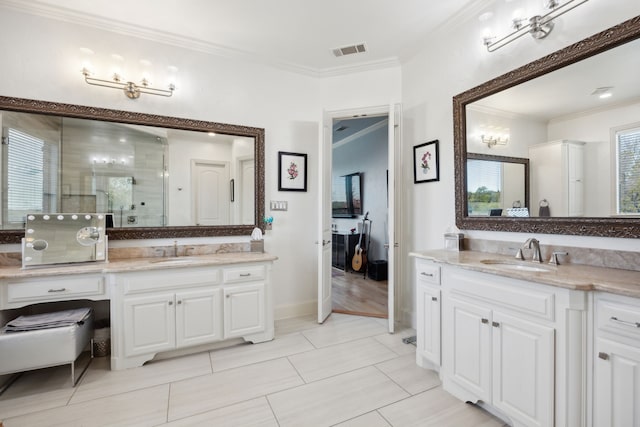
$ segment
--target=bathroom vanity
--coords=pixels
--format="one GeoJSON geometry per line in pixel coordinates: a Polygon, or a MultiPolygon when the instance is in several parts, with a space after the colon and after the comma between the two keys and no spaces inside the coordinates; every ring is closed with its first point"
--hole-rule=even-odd
{"type": "Polygon", "coordinates": [[[428,251],[414,254],[417,312],[417,365],[439,371],[445,389],[463,401],[481,402],[512,421],[515,426],[615,426],[640,425],[636,409],[640,405],[640,333],[640,272],[578,265],[553,266],[546,264],[517,261],[511,257],[477,252],[428,251]]]}
{"type": "Polygon", "coordinates": [[[20,308],[32,304],[77,300],[110,300],[111,336],[111,368],[116,370],[140,366],[160,353],[201,348],[235,338],[255,343],[271,340],[274,336],[273,302],[270,275],[272,263],[277,257],[264,253],[241,252],[208,255],[162,258],[146,258],[112,261],[108,263],[93,263],[47,267],[35,269],[22,269],[18,267],[0,267],[0,310],[20,308]]]}

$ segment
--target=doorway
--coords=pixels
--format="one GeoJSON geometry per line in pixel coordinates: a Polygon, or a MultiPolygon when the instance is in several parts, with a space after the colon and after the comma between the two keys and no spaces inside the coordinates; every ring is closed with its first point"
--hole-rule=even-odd
{"type": "MultiPolygon", "coordinates": [[[[386,207],[386,214],[377,214],[371,230],[371,242],[376,241],[371,255],[373,260],[383,260],[386,252],[387,266],[387,315],[388,331],[393,334],[395,327],[396,302],[398,301],[396,283],[401,283],[400,271],[395,267],[398,249],[401,245],[397,236],[401,235],[396,231],[401,229],[401,204],[396,203],[396,194],[401,194],[401,167],[399,151],[400,141],[400,127],[395,123],[400,123],[400,106],[395,104],[376,107],[371,107],[354,110],[330,112],[325,111],[323,115],[323,124],[320,130],[319,161],[318,165],[320,172],[319,190],[320,218],[318,226],[318,322],[323,323],[333,310],[332,285],[332,273],[333,237],[335,230],[340,231],[340,225],[333,225],[334,220],[332,211],[333,135],[334,121],[371,117],[379,117],[386,118],[386,134],[387,164],[379,166],[377,173],[372,175],[383,176],[383,187],[370,200],[381,202],[386,207]],[[377,232],[381,237],[372,236],[377,232]]],[[[337,233],[351,236],[363,229],[358,223],[364,219],[369,198],[363,194],[362,205],[364,212],[351,217],[351,226],[341,228],[347,228],[348,233],[337,233]]],[[[356,158],[358,165],[370,156],[369,150],[365,149],[359,152],[356,158]]],[[[369,180],[363,176],[363,192],[366,192],[369,180]]],[[[357,137],[359,132],[355,132],[353,138],[357,137]]]]}
{"type": "Polygon", "coordinates": [[[387,244],[388,204],[388,180],[387,176],[388,156],[388,114],[354,117],[334,118],[332,124],[332,219],[332,264],[331,279],[333,312],[383,318],[388,318],[387,244]]]}

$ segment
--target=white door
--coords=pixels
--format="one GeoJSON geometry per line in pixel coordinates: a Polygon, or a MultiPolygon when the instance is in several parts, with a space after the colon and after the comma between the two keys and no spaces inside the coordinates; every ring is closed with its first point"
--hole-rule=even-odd
{"type": "Polygon", "coordinates": [[[317,243],[318,249],[318,322],[322,324],[331,313],[332,309],[331,276],[331,263],[332,247],[331,240],[332,236],[331,227],[331,192],[332,150],[332,128],[331,124],[332,118],[325,112],[323,119],[323,123],[320,129],[319,160],[319,200],[320,212],[317,243]]]}
{"type": "Polygon", "coordinates": [[[393,105],[331,113],[325,112],[323,116],[323,125],[320,133],[319,164],[320,177],[319,182],[319,203],[321,210],[318,233],[318,320],[321,324],[331,312],[331,201],[332,119],[337,118],[351,117],[356,114],[388,114],[388,174],[389,178],[388,193],[388,220],[390,225],[388,229],[388,329],[390,333],[394,332],[396,297],[395,282],[400,283],[400,269],[396,266],[397,252],[400,245],[396,229],[399,224],[401,204],[396,204],[396,194],[400,194],[402,182],[400,178],[396,179],[396,173],[400,174],[402,170],[401,163],[401,156],[396,156],[400,146],[400,105],[393,105]]]}
{"type": "Polygon", "coordinates": [[[395,283],[400,283],[400,268],[396,265],[397,253],[399,249],[399,245],[396,232],[401,216],[399,211],[401,204],[396,204],[396,194],[402,194],[402,188],[399,188],[403,180],[396,177],[396,171],[401,174],[402,168],[400,162],[402,157],[395,154],[399,152],[401,135],[400,132],[400,105],[389,105],[388,128],[388,224],[388,276],[388,332],[393,334],[395,325],[396,290],[395,283]]]}
{"type": "Polygon", "coordinates": [[[194,221],[196,225],[203,225],[207,226],[216,225],[224,225],[229,224],[230,206],[230,176],[228,163],[224,162],[219,162],[199,160],[192,160],[192,190],[194,221]]]}
{"type": "Polygon", "coordinates": [[[240,161],[240,168],[238,188],[241,194],[235,194],[234,199],[240,202],[240,224],[255,224],[256,222],[254,211],[255,199],[255,163],[254,159],[248,159],[240,161]]]}

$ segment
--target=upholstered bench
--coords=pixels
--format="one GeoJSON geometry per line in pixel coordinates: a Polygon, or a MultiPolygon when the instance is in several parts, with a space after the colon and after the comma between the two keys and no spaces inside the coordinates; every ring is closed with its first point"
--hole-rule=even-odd
{"type": "Polygon", "coordinates": [[[71,364],[71,379],[74,387],[88,367],[88,362],[76,380],[75,376],[75,361],[92,340],[93,328],[93,312],[91,311],[82,321],[68,326],[62,326],[19,332],[10,332],[0,331],[0,375],[4,375],[65,364],[71,364]]]}

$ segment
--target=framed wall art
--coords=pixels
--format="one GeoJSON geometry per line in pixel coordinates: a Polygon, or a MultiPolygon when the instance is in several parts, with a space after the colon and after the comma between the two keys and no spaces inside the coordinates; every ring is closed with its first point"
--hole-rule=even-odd
{"type": "Polygon", "coordinates": [[[278,180],[278,191],[298,191],[307,192],[307,154],[286,152],[278,152],[278,169],[279,173],[278,180]]]}
{"type": "Polygon", "coordinates": [[[439,161],[438,140],[435,140],[414,146],[413,161],[414,159],[414,183],[422,183],[426,182],[439,181],[439,161]]]}

